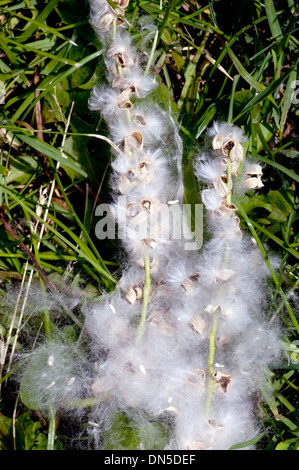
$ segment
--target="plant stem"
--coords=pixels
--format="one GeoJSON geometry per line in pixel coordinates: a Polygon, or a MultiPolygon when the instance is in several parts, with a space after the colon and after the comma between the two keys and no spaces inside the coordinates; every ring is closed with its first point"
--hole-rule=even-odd
{"type": "MultiPolygon", "coordinates": [[[[216,349],[216,343],[215,345],[217,331],[219,320],[219,315],[220,307],[218,306],[213,314],[213,321],[211,331],[209,337],[209,345],[208,368],[208,382],[206,404],[205,413],[207,417],[209,413],[214,385],[215,383],[213,375],[214,371],[214,360],[216,349]]],[[[230,155],[229,151],[227,161],[227,186],[228,190],[227,199],[227,205],[230,205],[232,201],[232,167],[230,155]]],[[[230,252],[227,248],[224,255],[223,265],[227,265],[229,260],[230,252]]],[[[220,295],[220,293],[217,294],[220,295]]]]}
{"type": "Polygon", "coordinates": [[[137,330],[137,342],[139,342],[144,334],[145,330],[145,326],[147,314],[149,300],[151,288],[150,264],[150,260],[148,252],[144,257],[145,279],[143,293],[143,299],[141,315],[137,330]]]}
{"type": "Polygon", "coordinates": [[[48,437],[47,451],[48,450],[54,450],[55,435],[56,427],[56,414],[52,404],[49,408],[50,417],[49,418],[48,437]]]}
{"type": "Polygon", "coordinates": [[[227,186],[228,190],[227,199],[227,204],[230,205],[232,201],[232,175],[231,164],[230,153],[228,154],[227,165],[227,186]]]}
{"type": "Polygon", "coordinates": [[[214,385],[215,383],[213,375],[214,371],[214,360],[216,349],[215,340],[216,342],[216,336],[219,320],[219,306],[213,314],[213,321],[211,331],[209,337],[209,345],[208,368],[208,382],[206,402],[205,415],[208,416],[210,409],[211,402],[214,385]]]}
{"type": "Polygon", "coordinates": [[[153,44],[149,58],[144,72],[144,75],[146,75],[149,73],[150,69],[154,56],[157,45],[158,39],[158,29],[155,34],[155,35],[154,39],[153,44]]]}

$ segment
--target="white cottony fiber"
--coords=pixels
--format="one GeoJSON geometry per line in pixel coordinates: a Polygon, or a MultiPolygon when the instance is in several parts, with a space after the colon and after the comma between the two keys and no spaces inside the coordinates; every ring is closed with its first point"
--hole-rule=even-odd
{"type": "MultiPolygon", "coordinates": [[[[260,426],[254,418],[255,407],[253,397],[259,392],[260,380],[265,380],[265,370],[279,358],[278,327],[268,325],[264,312],[267,308],[266,283],[269,273],[257,247],[242,232],[233,197],[237,187],[243,192],[258,185],[262,175],[260,166],[245,160],[242,144],[247,140],[242,130],[230,124],[215,122],[207,132],[208,146],[195,163],[194,171],[202,186],[201,197],[205,206],[210,238],[201,250],[188,252],[181,240],[163,238],[158,230],[152,237],[146,230],[149,226],[159,228],[166,217],[162,210],[171,201],[175,201],[179,208],[183,198],[182,144],[175,121],[150,98],[155,82],[151,75],[144,75],[129,37],[119,30],[107,52],[110,87],[95,88],[90,100],[90,108],[101,112],[109,127],[111,138],[123,150],[112,162],[112,186],[115,193],[113,206],[117,222],[125,224],[125,237],[121,240],[127,254],[127,265],[114,293],[86,310],[86,327],[93,341],[95,351],[105,349],[105,360],[100,361],[99,373],[94,382],[93,391],[100,396],[109,390],[110,400],[101,410],[121,410],[137,419],[142,416],[170,418],[174,425],[166,448],[193,450],[225,449],[256,437],[260,426]],[[123,62],[120,75],[112,64],[113,57],[120,55],[123,62]],[[126,111],[119,108],[119,99],[125,96],[128,100],[126,111]],[[243,167],[243,176],[238,176],[243,167]],[[120,201],[119,194],[126,198],[120,201]]],[[[104,422],[98,416],[99,429],[103,430],[104,422]]]]}
{"type": "MultiPolygon", "coordinates": [[[[199,249],[188,251],[182,237],[168,236],[177,225],[171,226],[170,212],[181,215],[184,192],[182,158],[183,146],[178,127],[170,110],[161,109],[153,95],[157,82],[149,70],[145,76],[139,54],[126,30],[126,22],[122,17],[126,12],[119,1],[116,13],[105,0],[91,0],[91,22],[103,46],[104,61],[107,67],[106,84],[94,87],[89,102],[90,111],[99,111],[107,123],[110,140],[119,148],[111,163],[112,211],[120,233],[122,271],[114,290],[83,304],[84,326],[78,344],[88,349],[88,361],[83,362],[80,347],[75,351],[58,341],[39,348],[29,358],[33,365],[31,375],[24,376],[22,393],[26,395],[33,383],[37,383],[41,403],[46,407],[59,403],[60,410],[69,399],[88,397],[91,401],[88,424],[94,447],[101,450],[105,444],[105,435],[113,429],[115,416],[122,413],[135,423],[151,426],[154,421],[167,428],[169,435],[162,448],[189,450],[226,450],[235,445],[256,438],[260,432],[260,421],[256,418],[261,385],[269,379],[268,368],[277,363],[280,357],[280,326],[268,321],[267,285],[269,272],[258,247],[242,229],[237,208],[239,193],[258,184],[262,177],[260,166],[246,159],[242,146],[246,139],[242,129],[226,123],[215,122],[207,132],[208,144],[194,164],[194,171],[200,183],[200,193],[205,210],[207,236],[199,249]]],[[[137,448],[161,445],[160,441],[148,444],[149,433],[144,432],[137,448]]],[[[59,297],[71,309],[77,305],[66,296],[59,297]]],[[[121,444],[114,442],[115,449],[121,444]]]]}

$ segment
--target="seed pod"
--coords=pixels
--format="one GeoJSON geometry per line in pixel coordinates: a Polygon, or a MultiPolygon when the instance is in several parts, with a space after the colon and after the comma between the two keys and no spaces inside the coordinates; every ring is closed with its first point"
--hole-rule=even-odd
{"type": "Polygon", "coordinates": [[[231,162],[236,162],[240,163],[243,159],[243,147],[239,142],[222,135],[218,133],[214,138],[212,144],[214,150],[216,150],[217,154],[221,156],[228,157],[229,155],[231,162]]]}
{"type": "Polygon", "coordinates": [[[126,294],[126,298],[130,304],[134,304],[137,298],[135,290],[131,287],[130,287],[127,292],[126,294]]]}
{"type": "Polygon", "coordinates": [[[227,205],[227,201],[225,199],[221,204],[218,210],[221,215],[226,216],[230,216],[234,215],[237,210],[237,206],[236,206],[233,204],[231,204],[227,205]]]}
{"type": "Polygon", "coordinates": [[[240,163],[243,159],[243,154],[244,154],[242,145],[238,142],[235,142],[235,144],[233,148],[231,150],[229,154],[231,161],[234,162],[240,163]]]}
{"type": "Polygon", "coordinates": [[[103,15],[98,23],[98,24],[101,29],[108,30],[111,26],[115,18],[115,15],[111,13],[106,13],[108,14],[103,15]]]}
{"type": "Polygon", "coordinates": [[[143,242],[145,246],[150,248],[153,249],[157,246],[157,243],[155,239],[151,238],[146,238],[148,239],[143,239],[143,242]]]}
{"type": "Polygon", "coordinates": [[[181,285],[183,289],[183,292],[187,292],[193,290],[194,286],[194,284],[190,278],[188,278],[184,280],[181,285]]]}
{"type": "Polygon", "coordinates": [[[261,177],[249,177],[243,181],[243,185],[246,190],[261,189],[264,185],[261,179],[261,177]]]}
{"type": "Polygon", "coordinates": [[[114,3],[118,6],[122,8],[126,8],[129,5],[130,1],[131,0],[114,0],[114,3]]]}
{"type": "MultiPolygon", "coordinates": [[[[240,164],[240,162],[238,161],[231,161],[231,171],[232,175],[237,176],[240,164]]],[[[221,161],[222,165],[226,167],[224,168],[227,168],[228,162],[227,158],[223,158],[221,161]]]]}
{"type": "Polygon", "coordinates": [[[154,199],[143,199],[140,203],[141,210],[145,211],[143,212],[148,212],[152,214],[156,214],[160,212],[162,209],[162,204],[160,200],[156,198],[154,199]]]}
{"type": "Polygon", "coordinates": [[[181,287],[182,285],[183,291],[183,292],[187,292],[193,290],[195,286],[196,281],[198,280],[199,276],[200,275],[196,274],[190,276],[182,282],[181,287]]]}
{"type": "Polygon", "coordinates": [[[219,389],[223,392],[226,393],[231,383],[231,377],[229,374],[218,371],[217,371],[213,373],[213,377],[218,385],[219,385],[219,389]]]}
{"type": "Polygon", "coordinates": [[[117,103],[118,109],[123,110],[129,110],[133,108],[133,105],[131,101],[130,100],[130,91],[126,89],[122,92],[120,94],[117,99],[117,103]]]}
{"type": "Polygon", "coordinates": [[[133,113],[132,114],[132,122],[137,126],[144,127],[146,124],[146,119],[141,114],[133,113]]]}
{"type": "Polygon", "coordinates": [[[131,219],[137,216],[141,213],[141,210],[140,203],[133,201],[131,202],[129,202],[126,207],[128,219],[129,218],[131,219]]]}
{"type": "Polygon", "coordinates": [[[193,316],[189,324],[194,331],[201,336],[204,334],[207,326],[207,322],[205,320],[201,315],[197,314],[198,315],[193,316]]]}
{"type": "Polygon", "coordinates": [[[136,170],[138,174],[139,179],[145,183],[148,184],[153,180],[154,174],[154,168],[151,160],[149,159],[143,159],[137,166],[136,170]]]}
{"type": "Polygon", "coordinates": [[[246,165],[245,172],[247,175],[256,176],[260,176],[260,178],[263,174],[262,168],[260,164],[256,163],[250,163],[246,165]]]}
{"type": "Polygon", "coordinates": [[[131,168],[132,169],[127,170],[127,172],[120,176],[118,186],[118,188],[121,194],[125,194],[132,190],[138,183],[136,179],[136,170],[131,168]]]}
{"type": "Polygon", "coordinates": [[[135,131],[124,138],[123,143],[123,148],[124,152],[130,159],[136,155],[136,152],[142,151],[143,147],[143,137],[141,133],[137,131],[135,131]]]}
{"type": "Polygon", "coordinates": [[[229,192],[231,188],[226,183],[226,177],[224,176],[220,177],[219,177],[213,181],[213,186],[220,197],[226,197],[229,192]]]}
{"type": "Polygon", "coordinates": [[[126,293],[126,298],[129,302],[129,303],[133,304],[137,301],[135,300],[139,300],[143,298],[143,283],[144,282],[140,281],[139,282],[129,287],[126,293]]]}
{"type": "Polygon", "coordinates": [[[209,304],[209,306],[208,304],[206,308],[205,306],[204,312],[209,313],[207,314],[212,314],[218,310],[220,311],[221,309],[222,308],[218,305],[209,304]]]}

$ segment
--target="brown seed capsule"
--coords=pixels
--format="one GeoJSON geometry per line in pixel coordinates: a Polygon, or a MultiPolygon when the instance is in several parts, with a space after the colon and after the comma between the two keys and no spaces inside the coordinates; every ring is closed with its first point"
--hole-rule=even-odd
{"type": "Polygon", "coordinates": [[[224,175],[223,177],[219,177],[217,178],[213,181],[213,185],[216,191],[221,198],[224,197],[226,197],[229,192],[230,189],[232,189],[228,187],[225,180],[225,179],[224,175]]]}
{"type": "Polygon", "coordinates": [[[137,169],[140,173],[149,173],[153,171],[153,166],[151,160],[147,159],[142,161],[138,164],[137,169]]]}
{"type": "Polygon", "coordinates": [[[225,157],[229,156],[231,162],[241,162],[243,159],[243,147],[239,142],[232,139],[226,137],[218,133],[214,138],[212,144],[214,150],[221,156],[225,157]]]}
{"type": "Polygon", "coordinates": [[[132,113],[132,122],[136,125],[143,127],[146,125],[146,121],[144,117],[140,114],[135,113],[137,114],[132,113]]]}
{"type": "Polygon", "coordinates": [[[236,162],[240,163],[243,159],[243,149],[242,145],[238,142],[235,142],[235,144],[233,148],[231,150],[229,154],[230,158],[232,162],[236,162]]]}
{"type": "Polygon", "coordinates": [[[226,393],[231,383],[231,377],[229,374],[218,371],[213,373],[213,377],[218,385],[220,386],[220,390],[225,393],[226,393]]]}
{"type": "Polygon", "coordinates": [[[181,285],[183,289],[183,292],[188,292],[192,290],[193,290],[194,286],[194,284],[190,278],[188,278],[184,280],[181,285]]]}
{"type": "Polygon", "coordinates": [[[131,94],[129,90],[123,90],[125,91],[121,92],[117,99],[117,105],[120,110],[129,110],[133,108],[133,105],[131,101],[130,100],[130,94],[131,94]]]}
{"type": "Polygon", "coordinates": [[[152,214],[158,214],[162,209],[162,204],[160,200],[155,198],[156,199],[144,199],[140,202],[140,206],[142,210],[142,211],[151,213],[152,214]]]}
{"type": "Polygon", "coordinates": [[[129,202],[126,207],[127,211],[127,215],[129,218],[133,218],[137,216],[141,213],[141,208],[139,203],[137,202],[129,202]]]}
{"type": "Polygon", "coordinates": [[[149,159],[143,159],[137,166],[136,170],[138,174],[139,179],[145,183],[148,184],[153,180],[154,174],[154,168],[151,160],[149,159]]]}
{"type": "Polygon", "coordinates": [[[250,190],[255,189],[259,189],[263,187],[264,185],[262,181],[260,176],[258,177],[250,177],[244,180],[243,185],[245,189],[250,190]]]}
{"type": "Polygon", "coordinates": [[[129,169],[125,174],[121,175],[119,179],[118,188],[121,194],[125,194],[131,190],[138,184],[138,180],[136,178],[136,170],[134,169],[129,169]]]}
{"type": "Polygon", "coordinates": [[[99,23],[100,28],[102,28],[106,30],[108,30],[112,24],[116,16],[111,13],[106,13],[108,14],[103,15],[100,20],[99,23]]]}
{"type": "Polygon", "coordinates": [[[181,287],[182,285],[183,291],[183,292],[187,292],[193,290],[195,286],[197,279],[198,281],[199,275],[197,274],[190,276],[182,282],[181,287]]]}
{"type": "Polygon", "coordinates": [[[209,313],[207,314],[212,314],[216,312],[216,310],[221,310],[221,307],[218,305],[217,305],[210,304],[205,307],[204,312],[209,313]]]}
{"type": "Polygon", "coordinates": [[[198,334],[201,336],[205,333],[207,327],[207,323],[203,317],[201,316],[197,314],[198,315],[194,315],[190,322],[190,325],[193,330],[198,334]]]}
{"type": "Polygon", "coordinates": [[[129,57],[125,54],[121,52],[118,52],[114,54],[113,53],[112,57],[116,62],[118,65],[124,68],[125,67],[130,67],[134,65],[134,61],[129,57]]]}
{"type": "Polygon", "coordinates": [[[130,1],[131,0],[114,0],[114,3],[118,6],[122,8],[126,8],[129,5],[130,1]]]}
{"type": "Polygon", "coordinates": [[[136,300],[137,296],[136,298],[136,293],[132,287],[130,287],[127,292],[126,294],[126,298],[130,304],[134,304],[136,300]]]}
{"type": "Polygon", "coordinates": [[[143,239],[143,241],[144,245],[152,249],[154,249],[157,245],[157,243],[155,239],[151,238],[146,238],[148,239],[143,239]]]}
{"type": "Polygon", "coordinates": [[[140,281],[138,282],[132,286],[129,287],[126,293],[126,297],[129,302],[129,303],[133,304],[137,301],[135,300],[139,300],[143,298],[143,283],[144,282],[140,281]]]}
{"type": "Polygon", "coordinates": [[[141,209],[144,211],[149,212],[151,211],[152,201],[148,199],[143,199],[140,204],[141,209]]]}
{"type": "Polygon", "coordinates": [[[219,213],[224,216],[232,216],[237,210],[237,206],[236,206],[233,204],[227,204],[227,202],[225,199],[221,204],[218,210],[219,213]]]}
{"type": "Polygon", "coordinates": [[[141,133],[136,131],[135,131],[124,138],[123,143],[123,148],[124,152],[129,158],[134,156],[138,151],[142,150],[143,146],[143,137],[141,133]]]}
{"type": "Polygon", "coordinates": [[[253,176],[257,176],[261,177],[263,174],[262,168],[260,164],[256,163],[249,163],[245,169],[245,173],[248,175],[253,176]]]}

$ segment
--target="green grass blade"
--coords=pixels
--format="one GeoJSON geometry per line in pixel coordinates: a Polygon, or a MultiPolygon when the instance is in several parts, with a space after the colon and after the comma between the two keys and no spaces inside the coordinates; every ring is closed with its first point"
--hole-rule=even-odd
{"type": "Polygon", "coordinates": [[[87,177],[87,173],[75,162],[71,161],[67,158],[58,150],[54,147],[43,141],[35,137],[24,134],[17,132],[16,137],[24,142],[37,151],[57,161],[62,165],[66,166],[78,172],[81,176],[87,177]]]}
{"type": "Polygon", "coordinates": [[[299,175],[292,170],[290,170],[284,166],[268,158],[258,155],[255,157],[260,161],[277,169],[284,173],[288,176],[293,180],[299,183],[299,175]]]}
{"type": "Polygon", "coordinates": [[[101,49],[85,57],[74,66],[72,66],[65,71],[59,74],[55,73],[55,79],[54,76],[50,79],[40,84],[40,88],[45,85],[45,88],[35,100],[34,97],[34,91],[25,99],[22,104],[14,114],[10,120],[13,125],[18,119],[24,120],[31,111],[39,100],[41,99],[55,87],[59,85],[63,80],[79,69],[77,68],[85,65],[89,62],[97,58],[102,54],[101,49]]]}
{"type": "MultiPolygon", "coordinates": [[[[23,199],[18,196],[12,191],[4,186],[0,184],[3,190],[8,193],[10,197],[14,200],[26,211],[35,219],[45,226],[49,231],[53,233],[75,252],[93,266],[96,270],[102,276],[103,280],[109,281],[110,283],[115,284],[116,282],[115,278],[98,263],[93,254],[84,247],[84,251],[79,247],[75,245],[69,240],[56,230],[52,225],[45,222],[42,218],[37,215],[35,211],[28,206],[23,199]]],[[[59,220],[51,214],[49,212],[48,217],[55,223],[65,230],[68,235],[72,237],[78,245],[82,244],[81,240],[77,238],[75,234],[59,220]]]]}
{"type": "Polygon", "coordinates": [[[238,203],[238,211],[242,216],[246,223],[253,237],[256,241],[258,246],[265,261],[274,283],[276,287],[279,292],[287,311],[298,334],[299,334],[299,324],[295,315],[291,307],[287,298],[282,289],[279,281],[273,268],[271,264],[268,256],[263,244],[260,239],[254,227],[255,223],[247,216],[246,212],[242,206],[242,204],[238,203]]]}
{"type": "Polygon", "coordinates": [[[269,25],[273,38],[282,37],[282,33],[277,14],[275,8],[273,0],[265,0],[265,8],[268,21],[269,25]]]}
{"type": "Polygon", "coordinates": [[[38,28],[38,23],[43,23],[57,5],[59,1],[60,0],[50,0],[42,10],[36,19],[36,23],[34,23],[30,24],[28,28],[24,31],[24,33],[18,36],[18,41],[22,41],[20,42],[26,41],[29,37],[33,36],[36,31],[38,28]]]}
{"type": "Polygon", "coordinates": [[[277,107],[277,103],[276,102],[271,94],[276,91],[281,84],[285,81],[287,77],[290,73],[292,69],[287,70],[285,74],[280,77],[265,88],[260,92],[253,97],[244,107],[242,111],[232,120],[232,122],[236,122],[240,117],[247,113],[255,106],[262,101],[267,98],[268,99],[277,107]]]}

